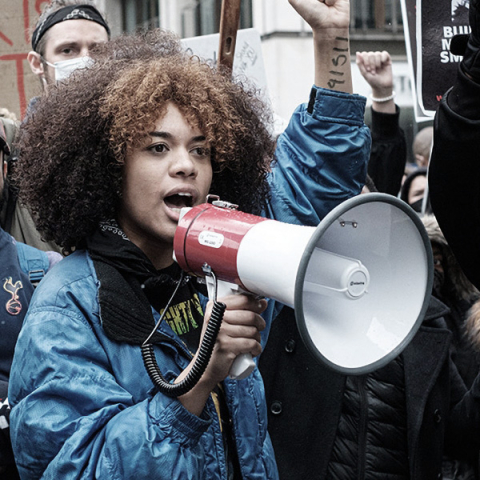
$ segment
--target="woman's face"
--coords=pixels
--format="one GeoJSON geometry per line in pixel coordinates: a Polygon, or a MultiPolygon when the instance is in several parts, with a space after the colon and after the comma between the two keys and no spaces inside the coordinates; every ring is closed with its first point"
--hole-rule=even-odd
{"type": "Polygon", "coordinates": [[[210,147],[201,131],[189,125],[178,108],[173,103],[169,103],[165,115],[157,120],[154,131],[150,132],[148,141],[142,146],[131,150],[126,156],[123,173],[123,183],[121,204],[118,219],[121,226],[130,239],[147,255],[158,269],[171,265],[174,233],[179,219],[180,209],[204,203],[212,182],[212,171],[210,147]]]}

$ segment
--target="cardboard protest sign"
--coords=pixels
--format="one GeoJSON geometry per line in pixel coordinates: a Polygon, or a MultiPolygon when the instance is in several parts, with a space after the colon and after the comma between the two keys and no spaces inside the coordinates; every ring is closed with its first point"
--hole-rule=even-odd
{"type": "MultiPolygon", "coordinates": [[[[264,93],[266,93],[267,85],[261,46],[261,40],[259,32],[252,28],[246,29],[238,30],[237,34],[234,61],[232,74],[235,78],[239,76],[247,78],[251,81],[264,93]]],[[[185,48],[193,54],[216,65],[218,59],[219,39],[219,34],[211,34],[202,36],[183,39],[181,41],[185,48]]]]}
{"type": "MultiPolygon", "coordinates": [[[[243,79],[256,87],[266,102],[270,102],[267,86],[267,82],[265,68],[263,60],[262,47],[260,33],[254,28],[243,29],[238,30],[237,34],[232,74],[235,77],[243,79]]],[[[215,65],[218,59],[219,41],[220,37],[219,34],[211,34],[202,36],[183,39],[181,41],[187,51],[215,65]]],[[[275,130],[277,134],[284,129],[286,125],[286,121],[275,114],[275,130]]]]}

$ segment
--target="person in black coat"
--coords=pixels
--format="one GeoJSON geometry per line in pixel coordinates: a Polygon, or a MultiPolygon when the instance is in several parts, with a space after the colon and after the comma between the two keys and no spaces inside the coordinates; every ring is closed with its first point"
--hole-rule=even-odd
{"type": "MultiPolygon", "coordinates": [[[[264,379],[269,415],[269,429],[282,479],[395,479],[426,480],[446,477],[442,471],[445,455],[474,464],[480,443],[480,377],[476,377],[468,391],[451,357],[452,334],[445,320],[450,310],[433,295],[422,324],[414,338],[400,355],[384,367],[368,375],[346,376],[324,365],[310,355],[300,338],[293,310],[285,307],[273,324],[268,343],[260,358],[260,369],[264,379]]],[[[433,207],[446,238],[470,281],[479,289],[480,285],[480,235],[479,187],[480,167],[477,147],[480,137],[480,55],[480,46],[478,0],[471,0],[470,14],[475,22],[469,44],[470,58],[467,52],[456,84],[443,100],[435,122],[435,136],[430,175],[430,187],[433,207]]],[[[476,339],[480,338],[480,329],[477,325],[476,339]]]]}
{"type": "MultiPolygon", "coordinates": [[[[368,375],[352,377],[341,374],[316,361],[309,353],[301,341],[292,309],[285,307],[274,323],[267,347],[260,357],[260,369],[264,379],[269,412],[269,429],[275,450],[281,478],[290,480],[303,479],[342,479],[361,478],[425,480],[443,478],[442,463],[444,455],[474,461],[480,444],[480,377],[476,378],[468,391],[449,354],[452,335],[443,318],[449,311],[442,302],[432,297],[421,327],[411,342],[400,355],[386,366],[368,375]]],[[[443,98],[436,116],[433,152],[430,162],[429,187],[433,210],[449,245],[467,277],[476,287],[480,288],[480,160],[478,151],[480,132],[480,0],[470,0],[470,16],[471,32],[455,85],[443,98]]]]}
{"type": "Polygon", "coordinates": [[[468,279],[480,289],[480,160],[479,153],[480,131],[480,5],[478,0],[470,0],[469,16],[471,31],[470,36],[459,36],[452,38],[452,48],[456,54],[465,54],[459,66],[456,80],[453,86],[443,97],[435,117],[434,126],[434,141],[429,172],[429,189],[432,208],[446,239],[468,279]]]}
{"type": "Polygon", "coordinates": [[[285,307],[273,324],[268,343],[260,358],[260,370],[264,379],[269,416],[268,423],[281,478],[286,480],[317,479],[389,478],[419,480],[442,478],[442,458],[445,452],[454,457],[474,463],[480,439],[480,378],[476,379],[471,390],[467,392],[465,385],[450,357],[451,334],[443,317],[449,312],[448,307],[432,296],[421,327],[411,342],[400,355],[384,367],[368,375],[348,376],[333,370],[315,359],[308,351],[301,340],[292,309],[285,307]]]}
{"type": "MultiPolygon", "coordinates": [[[[386,51],[365,51],[356,53],[356,63],[362,76],[371,88],[371,123],[372,143],[370,157],[368,165],[368,174],[375,187],[375,191],[386,193],[397,196],[400,189],[405,170],[407,158],[407,146],[404,132],[399,124],[400,112],[400,107],[394,103],[395,93],[394,89],[391,55],[386,51]]],[[[371,193],[372,187],[367,187],[371,193]]]]}

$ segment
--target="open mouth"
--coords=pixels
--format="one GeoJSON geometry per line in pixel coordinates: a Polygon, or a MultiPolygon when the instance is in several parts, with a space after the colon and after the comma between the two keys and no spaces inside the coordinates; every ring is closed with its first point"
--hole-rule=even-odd
{"type": "Polygon", "coordinates": [[[193,207],[193,198],[191,194],[185,193],[179,193],[166,197],[165,197],[164,201],[167,206],[172,209],[180,209],[186,207],[193,207]]]}

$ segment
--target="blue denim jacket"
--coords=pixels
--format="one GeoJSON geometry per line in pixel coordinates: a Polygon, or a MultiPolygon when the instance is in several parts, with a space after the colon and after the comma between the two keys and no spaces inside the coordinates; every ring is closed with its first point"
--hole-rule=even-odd
{"type": "MultiPolygon", "coordinates": [[[[226,479],[222,434],[213,401],[209,399],[201,416],[195,416],[185,409],[180,402],[155,391],[144,367],[139,346],[114,342],[103,331],[98,300],[98,280],[88,252],[78,251],[55,266],[37,288],[19,338],[12,367],[9,400],[13,406],[11,416],[11,436],[17,463],[22,479],[44,478],[49,479],[92,478],[111,479],[226,479]]],[[[369,131],[363,122],[365,98],[315,88],[311,108],[304,104],[296,110],[289,125],[278,141],[276,164],[271,174],[272,198],[267,216],[289,223],[316,225],[332,208],[360,191],[365,179],[370,143],[369,131]]],[[[273,449],[267,432],[267,416],[262,378],[256,369],[247,379],[237,381],[226,379],[224,383],[240,465],[244,479],[278,479],[273,449]]],[[[160,327],[169,340],[154,347],[157,361],[164,376],[176,375],[189,364],[190,357],[166,322],[160,327]]],[[[278,305],[271,301],[264,315],[268,325],[274,318],[278,305]]]]}

